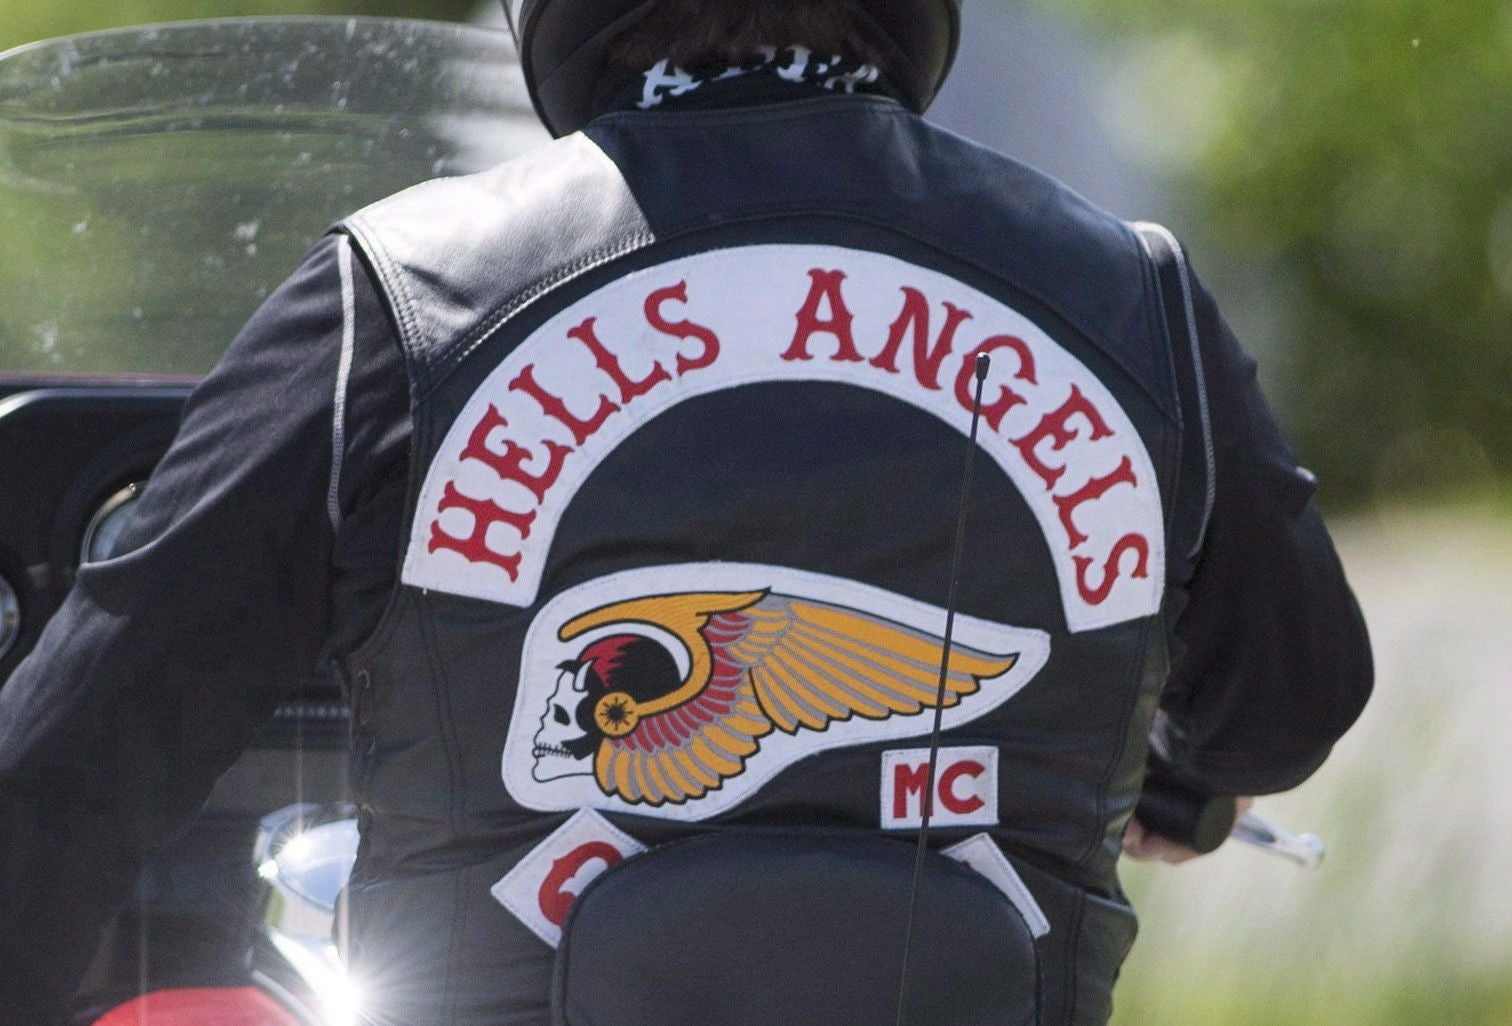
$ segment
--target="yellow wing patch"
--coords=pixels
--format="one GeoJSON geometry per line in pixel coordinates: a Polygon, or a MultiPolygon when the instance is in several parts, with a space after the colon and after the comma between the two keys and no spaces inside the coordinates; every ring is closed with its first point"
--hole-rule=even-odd
{"type": "MultiPolygon", "coordinates": [[[[913,715],[935,706],[942,650],[941,640],[924,632],[838,606],[774,595],[751,612],[767,619],[770,641],[759,649],[752,645],[749,674],[763,709],[779,729],[791,734],[802,728],[823,730],[834,720],[847,720],[854,714],[875,721],[895,715],[913,715]]],[[[953,707],[964,696],[978,692],[981,681],[1007,673],[1017,661],[1017,655],[995,656],[954,645],[946,675],[945,708],[953,707]]]]}
{"type": "MultiPolygon", "coordinates": [[[[929,633],[839,605],[758,591],[731,593],[689,593],[630,600],[591,611],[565,624],[559,635],[565,641],[600,626],[630,622],[656,625],[674,635],[688,648],[691,673],[673,694],[639,705],[640,723],[627,736],[603,738],[595,758],[595,777],[603,791],[633,803],[657,806],[699,798],[742,772],[771,732],[825,731],[833,723],[857,717],[873,721],[913,715],[935,707],[943,641],[929,633]]],[[[949,709],[1016,665],[1018,654],[996,655],[954,645],[947,670],[944,706],[949,709]]]]}

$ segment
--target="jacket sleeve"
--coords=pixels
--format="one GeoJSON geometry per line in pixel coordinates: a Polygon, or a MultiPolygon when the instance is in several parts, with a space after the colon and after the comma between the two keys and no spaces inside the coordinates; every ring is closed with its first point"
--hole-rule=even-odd
{"type": "Polygon", "coordinates": [[[0,691],[0,1023],[55,1023],[97,943],[100,930],[136,881],[145,858],[184,827],[278,701],[311,679],[328,632],[335,515],[332,511],[333,413],[345,322],[337,239],[319,244],[234,340],[221,361],[189,399],[178,437],[142,492],[125,530],[122,555],[80,568],[75,586],[31,653],[0,691]]]}
{"type": "Polygon", "coordinates": [[[1373,671],[1366,626],[1313,498],[1316,480],[1297,464],[1257,384],[1255,363],[1240,347],[1208,291],[1193,282],[1194,312],[1210,411],[1214,484],[1210,522],[1187,590],[1189,601],[1173,627],[1173,671],[1152,736],[1152,749],[1193,785],[1209,794],[1265,794],[1291,789],[1312,774],[1360,713],[1372,687],[1373,671]]]}

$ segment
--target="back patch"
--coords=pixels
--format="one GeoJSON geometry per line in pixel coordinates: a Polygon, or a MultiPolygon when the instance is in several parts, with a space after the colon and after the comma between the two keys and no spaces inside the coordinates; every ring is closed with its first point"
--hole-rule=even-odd
{"type": "Polygon", "coordinates": [[[827,246],[764,245],[713,251],[675,260],[618,279],[560,311],[516,347],[484,380],[447,433],[425,475],[401,577],[405,584],[523,607],[534,603],[557,524],[584,480],[637,428],[689,398],[764,382],[832,382],[881,392],[930,413],[964,433],[969,423],[973,363],[979,352],[994,357],[982,411],[981,449],[1000,466],[1031,508],[1055,566],[1061,602],[1071,631],[1091,630],[1157,612],[1163,589],[1164,539],[1161,501],[1152,461],[1126,413],[1096,375],[1020,312],[945,275],[880,254],[827,246]]]}
{"type": "MultiPolygon", "coordinates": [[[[936,701],[945,613],[936,607],[853,581],[787,568],[754,564],[704,563],[653,567],[616,574],[569,589],[545,605],[528,631],[501,771],[510,794],[525,807],[541,811],[593,808],[684,820],[702,820],[733,807],[796,761],[826,750],[928,734],[936,701]]],[[[973,721],[1004,704],[1030,681],[1049,658],[1048,634],[958,615],[946,686],[942,723],[947,730],[973,721]]],[[[986,801],[968,795],[967,781],[952,779],[952,802],[980,813],[986,801]]]]}

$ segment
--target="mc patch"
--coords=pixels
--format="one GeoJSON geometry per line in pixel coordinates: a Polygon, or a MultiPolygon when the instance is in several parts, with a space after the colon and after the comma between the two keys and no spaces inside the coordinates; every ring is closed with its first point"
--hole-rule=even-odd
{"type": "MultiPolygon", "coordinates": [[[[942,747],[938,754],[931,817],[932,825],[941,827],[990,826],[998,824],[998,749],[994,746],[942,747]]],[[[929,748],[900,749],[882,752],[880,827],[884,829],[920,827],[928,774],[929,748]]]]}

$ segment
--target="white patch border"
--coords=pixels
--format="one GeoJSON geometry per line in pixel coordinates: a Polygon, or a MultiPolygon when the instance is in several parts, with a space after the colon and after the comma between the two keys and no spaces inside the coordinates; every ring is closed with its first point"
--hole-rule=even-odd
{"type": "MultiPolygon", "coordinates": [[[[524,807],[546,813],[587,807],[655,819],[701,821],[728,811],[754,795],[776,775],[805,758],[822,752],[929,735],[931,710],[875,721],[858,718],[834,723],[824,732],[801,730],[790,736],[777,730],[761,739],[761,750],[748,760],[744,771],[703,796],[680,804],[632,805],[613,795],[605,795],[590,775],[539,782],[531,775],[533,738],[549,689],[529,687],[530,668],[552,669],[565,651],[556,638],[557,627],[584,611],[626,599],[688,591],[745,591],[769,588],[777,593],[830,602],[942,636],[945,613],[942,609],[852,580],[767,564],[710,562],[647,567],[608,575],[563,591],[546,604],[531,623],[522,652],[519,679],[501,760],[503,780],[510,795],[524,807]]],[[[1014,667],[943,713],[943,729],[954,729],[981,718],[1007,702],[1034,678],[1050,657],[1050,635],[1045,631],[999,624],[958,613],[955,622],[955,642],[981,651],[1018,654],[1014,667]],[[994,682],[1007,682],[998,693],[988,693],[994,682]]]]}
{"type": "Polygon", "coordinates": [[[1038,939],[1048,934],[1051,928],[1049,920],[1007,857],[990,834],[983,832],[947,848],[941,849],[941,853],[967,866],[987,879],[1004,894],[1024,918],[1034,938],[1038,939]]]}

